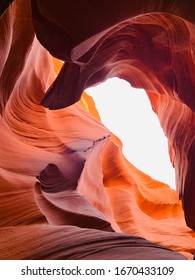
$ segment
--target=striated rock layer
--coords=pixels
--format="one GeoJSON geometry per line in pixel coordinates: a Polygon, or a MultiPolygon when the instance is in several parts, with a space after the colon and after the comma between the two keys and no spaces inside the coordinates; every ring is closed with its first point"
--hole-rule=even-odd
{"type": "Polygon", "coordinates": [[[192,259],[195,251],[195,181],[193,171],[195,164],[194,142],[195,120],[194,116],[195,100],[194,94],[195,84],[194,53],[195,33],[193,7],[189,6],[188,0],[184,3],[159,1],[99,1],[95,4],[85,0],[78,3],[58,0],[58,5],[52,1],[39,0],[33,1],[15,0],[0,18],[0,122],[1,130],[0,153],[0,194],[1,198],[0,211],[0,259],[186,259],[192,259]],[[164,183],[156,181],[139,170],[126,160],[122,153],[122,144],[118,138],[102,124],[93,100],[83,92],[86,88],[114,76],[125,79],[135,87],[140,87],[145,89],[169,142],[170,159],[176,171],[177,193],[164,183]],[[64,60],[64,64],[56,58],[64,60]]]}

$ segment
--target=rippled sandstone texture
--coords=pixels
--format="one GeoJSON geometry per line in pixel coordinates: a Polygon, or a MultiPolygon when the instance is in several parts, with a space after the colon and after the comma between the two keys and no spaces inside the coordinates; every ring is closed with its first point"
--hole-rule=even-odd
{"type": "Polygon", "coordinates": [[[1,130],[0,153],[0,193],[1,197],[0,212],[0,259],[181,259],[185,257],[192,259],[195,251],[195,195],[194,168],[195,164],[194,143],[195,73],[194,69],[195,17],[193,4],[189,2],[167,1],[96,1],[61,1],[32,1],[32,8],[29,1],[15,0],[2,16],[0,20],[0,107],[1,113],[0,122],[1,130]],[[88,87],[115,76],[125,79],[134,86],[145,89],[169,142],[170,157],[176,172],[177,192],[143,173],[126,160],[121,151],[122,145],[119,139],[102,124],[92,99],[82,92],[88,87]],[[63,65],[60,60],[66,61],[63,65]]]}

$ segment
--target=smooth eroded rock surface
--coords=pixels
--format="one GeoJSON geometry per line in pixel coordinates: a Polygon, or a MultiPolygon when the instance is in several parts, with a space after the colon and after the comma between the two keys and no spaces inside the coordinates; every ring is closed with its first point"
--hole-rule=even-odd
{"type": "Polygon", "coordinates": [[[195,103],[194,91],[195,87],[194,60],[195,30],[193,9],[188,2],[178,4],[178,1],[170,1],[169,6],[163,1],[122,1],[107,1],[105,7],[100,0],[92,8],[91,1],[81,1],[75,6],[74,1],[44,1],[33,1],[15,0],[0,18],[0,127],[1,131],[0,152],[0,215],[0,259],[187,259],[192,259],[195,251],[195,178],[194,174],[195,158],[195,119],[194,115],[195,103]],[[83,91],[88,87],[115,76],[125,79],[133,86],[144,88],[153,108],[168,139],[170,159],[176,171],[177,191],[171,190],[169,186],[153,179],[128,162],[122,153],[122,142],[102,124],[93,100],[83,91]],[[65,60],[64,64],[53,56],[65,60]]]}

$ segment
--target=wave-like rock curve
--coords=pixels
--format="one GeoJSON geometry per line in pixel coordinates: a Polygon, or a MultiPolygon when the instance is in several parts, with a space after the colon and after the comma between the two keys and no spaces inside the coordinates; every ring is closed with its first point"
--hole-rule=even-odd
{"type": "Polygon", "coordinates": [[[194,109],[195,105],[194,90],[194,29],[192,9],[188,10],[188,3],[178,5],[176,1],[167,6],[163,0],[157,6],[156,1],[136,1],[116,1],[112,16],[105,16],[111,7],[109,1],[102,11],[102,1],[96,5],[97,15],[93,15],[93,8],[89,14],[90,1],[85,1],[74,10],[74,17],[66,17],[72,9],[73,4],[57,0],[67,8],[61,9],[51,1],[31,1],[21,1],[15,0],[0,19],[1,33],[0,96],[1,118],[0,166],[1,198],[0,211],[1,259],[124,259],[192,259],[195,251],[195,208],[194,204],[195,194],[193,170],[195,162],[194,144],[194,109]],[[122,153],[122,145],[119,139],[102,124],[92,99],[83,92],[88,87],[115,76],[125,79],[134,86],[144,88],[169,142],[170,157],[176,172],[177,193],[165,184],[152,179],[128,162],[122,153]],[[97,25],[95,18],[90,27],[88,22],[98,15],[99,20],[97,25]],[[78,12],[87,14],[78,20],[78,12]],[[50,55],[65,60],[64,64],[50,55]]]}

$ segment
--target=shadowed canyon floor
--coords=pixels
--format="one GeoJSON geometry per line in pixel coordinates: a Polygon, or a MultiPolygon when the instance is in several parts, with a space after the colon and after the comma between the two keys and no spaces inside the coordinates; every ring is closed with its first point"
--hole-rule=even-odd
{"type": "Polygon", "coordinates": [[[77,1],[15,0],[8,8],[1,6],[3,12],[0,19],[0,127],[1,131],[0,152],[0,259],[192,259],[195,251],[195,178],[194,174],[195,158],[195,119],[194,115],[195,103],[195,60],[194,56],[195,36],[195,27],[194,2],[167,1],[97,1],[92,5],[89,0],[77,1]],[[87,95],[83,90],[112,77],[124,78],[134,86],[145,89],[153,110],[157,115],[169,143],[170,158],[176,173],[176,192],[167,185],[153,179],[128,162],[122,153],[122,142],[102,124],[92,98],[87,95]]]}

